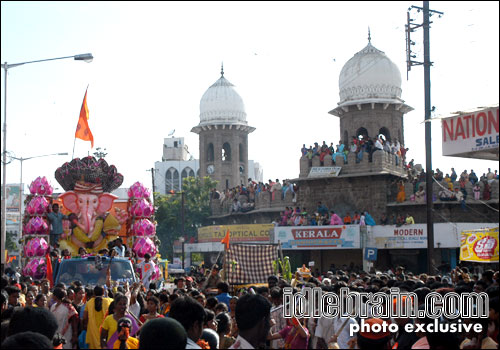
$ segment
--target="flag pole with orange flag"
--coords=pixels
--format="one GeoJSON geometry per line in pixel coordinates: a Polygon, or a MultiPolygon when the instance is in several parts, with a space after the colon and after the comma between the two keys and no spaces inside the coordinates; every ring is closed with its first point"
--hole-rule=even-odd
{"type": "Polygon", "coordinates": [[[225,237],[221,240],[221,243],[225,245],[224,248],[224,261],[223,265],[224,275],[224,280],[228,282],[229,272],[227,268],[227,256],[229,248],[230,238],[230,231],[228,227],[225,237]]]}
{"type": "Polygon", "coordinates": [[[51,289],[54,285],[53,276],[53,272],[51,259],[49,253],[47,253],[45,257],[46,259],[46,278],[49,280],[51,289]]]}
{"type": "Polygon", "coordinates": [[[87,95],[88,85],[87,87],[82,104],[82,105],[75,134],[74,144],[73,149],[72,160],[74,157],[74,153],[76,138],[86,141],[91,141],[91,148],[95,147],[94,146],[94,139],[91,131],[88,124],[89,114],[87,103],[87,95]]]}

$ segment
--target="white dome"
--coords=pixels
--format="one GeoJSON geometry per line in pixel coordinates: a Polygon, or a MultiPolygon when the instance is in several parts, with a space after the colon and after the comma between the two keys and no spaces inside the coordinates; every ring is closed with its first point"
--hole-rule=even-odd
{"type": "Polygon", "coordinates": [[[341,71],[339,78],[339,90],[340,100],[339,105],[347,105],[356,103],[373,102],[386,102],[401,103],[401,75],[397,66],[381,51],[372,46],[370,42],[365,48],[354,55],[344,66],[341,71]]]}
{"type": "Polygon", "coordinates": [[[221,124],[247,124],[245,108],[243,101],[239,94],[235,91],[234,86],[223,75],[211,86],[207,90],[202,97],[200,103],[200,125],[221,124]]]}

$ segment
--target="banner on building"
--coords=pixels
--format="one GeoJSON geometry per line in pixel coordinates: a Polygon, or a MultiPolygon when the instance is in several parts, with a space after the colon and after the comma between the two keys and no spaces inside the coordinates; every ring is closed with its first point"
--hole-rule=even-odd
{"type": "Polygon", "coordinates": [[[225,236],[227,231],[230,230],[230,243],[255,242],[265,242],[269,243],[270,239],[270,234],[274,227],[274,224],[252,224],[248,225],[231,225],[209,226],[198,228],[198,243],[211,242],[220,242],[225,236]]]}
{"type": "Polygon", "coordinates": [[[342,168],[342,167],[335,166],[333,167],[312,167],[308,175],[309,178],[324,177],[334,177],[338,176],[342,168]]]}
{"type": "Polygon", "coordinates": [[[281,226],[275,227],[275,243],[280,242],[283,249],[360,249],[360,229],[359,225],[340,225],[338,226],[281,226]]]}
{"type": "Polygon", "coordinates": [[[460,256],[460,261],[465,261],[485,263],[491,263],[493,262],[498,263],[499,259],[499,227],[491,228],[476,230],[462,231],[461,237],[460,256]]]}
{"type": "Polygon", "coordinates": [[[368,236],[369,243],[373,244],[374,247],[381,249],[391,249],[395,248],[402,249],[423,249],[427,248],[427,229],[425,224],[414,224],[412,225],[405,225],[398,227],[394,225],[383,226],[379,225],[370,228],[368,236]]]}
{"type": "Polygon", "coordinates": [[[6,211],[9,212],[19,212],[20,200],[21,202],[20,193],[20,185],[18,184],[7,184],[6,187],[6,211]]]}
{"type": "Polygon", "coordinates": [[[470,112],[459,112],[454,116],[442,119],[442,148],[444,156],[473,157],[484,159],[498,160],[499,136],[499,109],[497,105],[496,107],[484,108],[470,112]]]}
{"type": "Polygon", "coordinates": [[[228,282],[233,285],[259,283],[266,283],[269,276],[274,274],[273,267],[273,261],[278,259],[277,245],[263,244],[231,244],[227,253],[224,265],[224,270],[228,272],[228,282]]]}

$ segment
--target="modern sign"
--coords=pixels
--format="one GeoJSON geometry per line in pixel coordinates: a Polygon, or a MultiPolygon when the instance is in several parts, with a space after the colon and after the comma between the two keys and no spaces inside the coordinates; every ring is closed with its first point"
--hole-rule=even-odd
{"type": "Polygon", "coordinates": [[[338,176],[342,168],[343,167],[312,167],[308,175],[309,178],[324,177],[334,177],[338,176]]]}
{"type": "MultiPolygon", "coordinates": [[[[399,227],[392,225],[379,225],[368,227],[367,239],[368,239],[366,246],[371,247],[375,247],[379,249],[427,249],[427,224],[414,224],[412,225],[403,225],[399,227]]],[[[436,223],[434,226],[434,248],[460,248],[460,232],[465,231],[498,226],[498,223],[436,223]]]]}
{"type": "Polygon", "coordinates": [[[469,113],[460,113],[456,116],[442,119],[442,148],[444,156],[473,157],[484,159],[498,160],[499,136],[499,108],[498,107],[485,108],[469,113]]]}

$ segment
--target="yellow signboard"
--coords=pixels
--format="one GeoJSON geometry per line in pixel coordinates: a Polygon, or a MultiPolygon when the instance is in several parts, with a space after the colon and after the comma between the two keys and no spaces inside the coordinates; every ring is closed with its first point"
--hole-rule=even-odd
{"type": "Polygon", "coordinates": [[[274,226],[273,224],[252,224],[248,225],[232,225],[210,226],[202,227],[198,229],[198,243],[209,242],[220,242],[226,234],[228,229],[230,232],[230,243],[255,242],[269,242],[270,238],[270,233],[274,226]]]}
{"type": "Polygon", "coordinates": [[[498,227],[494,228],[466,231],[462,231],[460,249],[460,261],[483,262],[487,263],[494,262],[498,263],[499,259],[499,228],[498,227]]]}

